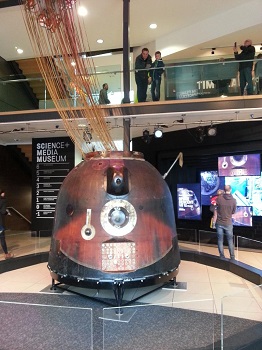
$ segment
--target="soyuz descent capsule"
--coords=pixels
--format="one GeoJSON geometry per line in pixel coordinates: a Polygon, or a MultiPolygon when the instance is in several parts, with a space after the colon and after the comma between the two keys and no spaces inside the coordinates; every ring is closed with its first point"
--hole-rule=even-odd
{"type": "Polygon", "coordinates": [[[109,288],[116,284],[125,284],[126,288],[150,285],[166,282],[173,279],[177,274],[180,261],[172,198],[168,186],[160,174],[152,165],[145,161],[142,154],[137,152],[95,152],[87,154],[85,159],[68,174],[61,187],[58,196],[48,264],[52,278],[56,281],[71,285],[92,288],[109,288]]]}

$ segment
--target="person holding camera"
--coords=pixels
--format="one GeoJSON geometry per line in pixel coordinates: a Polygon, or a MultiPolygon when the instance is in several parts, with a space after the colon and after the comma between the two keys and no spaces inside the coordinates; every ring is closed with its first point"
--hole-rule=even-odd
{"type": "Polygon", "coordinates": [[[253,63],[251,60],[254,59],[255,55],[255,48],[252,44],[252,40],[250,39],[246,39],[244,43],[244,45],[240,46],[241,52],[242,53],[238,53],[237,47],[237,43],[236,42],[233,48],[235,59],[241,61],[239,63],[240,85],[241,95],[244,95],[245,89],[245,87],[248,95],[252,95],[253,93],[252,73],[253,63]],[[243,62],[246,60],[248,62],[243,62]]]}

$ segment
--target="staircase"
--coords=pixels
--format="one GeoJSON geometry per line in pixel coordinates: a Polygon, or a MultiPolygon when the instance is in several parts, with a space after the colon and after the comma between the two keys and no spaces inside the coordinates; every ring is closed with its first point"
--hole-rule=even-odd
{"type": "Polygon", "coordinates": [[[18,145],[17,148],[20,149],[21,153],[25,156],[25,159],[26,157],[31,164],[32,160],[32,146],[31,144],[29,145],[18,145]]]}
{"type": "Polygon", "coordinates": [[[31,59],[27,59],[16,61],[17,66],[18,65],[19,69],[26,78],[29,79],[28,82],[30,86],[38,101],[48,99],[46,100],[51,99],[50,95],[47,89],[46,88],[45,83],[38,66],[37,63],[36,59],[32,58],[31,59]]]}

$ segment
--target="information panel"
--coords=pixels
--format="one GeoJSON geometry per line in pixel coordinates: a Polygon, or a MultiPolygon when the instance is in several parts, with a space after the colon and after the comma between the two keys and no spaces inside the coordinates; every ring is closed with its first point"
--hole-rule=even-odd
{"type": "Polygon", "coordinates": [[[59,138],[32,139],[32,166],[33,164],[32,177],[32,230],[37,231],[49,231],[51,233],[55,211],[57,197],[61,185],[63,181],[68,174],[74,167],[74,157],[75,151],[73,143],[69,137],[63,137],[59,138]]]}
{"type": "Polygon", "coordinates": [[[195,220],[201,220],[202,211],[201,202],[201,197],[200,184],[198,183],[192,183],[190,184],[177,184],[177,215],[178,219],[195,220]]]}

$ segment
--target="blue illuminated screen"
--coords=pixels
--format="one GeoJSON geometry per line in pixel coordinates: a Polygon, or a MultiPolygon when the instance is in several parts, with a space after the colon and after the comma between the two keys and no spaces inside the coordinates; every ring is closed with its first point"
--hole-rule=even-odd
{"type": "Polygon", "coordinates": [[[262,216],[262,176],[242,176],[240,177],[225,177],[225,185],[230,185],[232,189],[232,193],[233,197],[237,200],[237,206],[253,206],[253,216],[262,216]]]}
{"type": "Polygon", "coordinates": [[[259,176],[261,171],[260,158],[260,154],[249,154],[247,155],[234,155],[228,156],[218,157],[218,172],[219,176],[229,176],[227,177],[236,176],[259,176]]]}
{"type": "Polygon", "coordinates": [[[200,174],[201,192],[201,201],[202,205],[210,205],[211,197],[212,197],[216,194],[218,189],[224,189],[225,181],[224,177],[219,177],[218,175],[218,171],[202,171],[200,174]]]}
{"type": "Polygon", "coordinates": [[[189,184],[178,184],[177,187],[177,213],[178,219],[195,220],[201,220],[202,209],[201,206],[201,197],[200,184],[198,183],[193,183],[189,184]]]}
{"type": "Polygon", "coordinates": [[[236,226],[252,226],[252,207],[250,206],[237,206],[236,212],[234,213],[232,217],[233,225],[236,226]]]}

